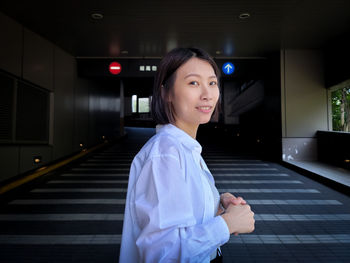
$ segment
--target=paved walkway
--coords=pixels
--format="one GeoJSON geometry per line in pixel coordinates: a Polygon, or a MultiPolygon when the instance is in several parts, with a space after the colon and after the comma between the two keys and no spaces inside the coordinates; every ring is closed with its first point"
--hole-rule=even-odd
{"type": "MultiPolygon", "coordinates": [[[[36,183],[4,202],[0,208],[0,262],[85,262],[93,262],[116,263],[118,259],[129,166],[133,157],[147,139],[153,134],[154,130],[148,129],[129,129],[129,136],[126,141],[100,153],[95,154],[83,162],[71,166],[64,171],[41,179],[36,183]]],[[[216,184],[220,192],[230,192],[244,197],[255,212],[256,226],[254,233],[245,235],[231,236],[230,241],[222,247],[225,262],[350,262],[350,198],[277,164],[266,162],[247,156],[233,155],[217,147],[204,146],[203,155],[216,180],[216,184]]]]}

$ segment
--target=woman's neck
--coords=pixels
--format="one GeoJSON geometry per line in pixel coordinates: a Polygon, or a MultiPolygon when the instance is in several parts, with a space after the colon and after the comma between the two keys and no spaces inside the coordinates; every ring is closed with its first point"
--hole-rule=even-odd
{"type": "Polygon", "coordinates": [[[172,124],[174,125],[185,132],[189,135],[194,139],[196,139],[196,135],[199,125],[193,125],[195,126],[189,125],[188,125],[184,123],[177,121],[176,122],[172,124]]]}

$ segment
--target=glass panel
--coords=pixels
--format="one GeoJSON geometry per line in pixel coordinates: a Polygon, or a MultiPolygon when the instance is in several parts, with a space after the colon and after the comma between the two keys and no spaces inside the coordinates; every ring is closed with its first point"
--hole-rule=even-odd
{"type": "Polygon", "coordinates": [[[350,130],[350,87],[346,87],[333,91],[332,94],[332,113],[333,131],[340,131],[349,132],[350,130]]]}
{"type": "Polygon", "coordinates": [[[150,112],[149,102],[149,98],[139,98],[139,113],[146,113],[150,112]]]}

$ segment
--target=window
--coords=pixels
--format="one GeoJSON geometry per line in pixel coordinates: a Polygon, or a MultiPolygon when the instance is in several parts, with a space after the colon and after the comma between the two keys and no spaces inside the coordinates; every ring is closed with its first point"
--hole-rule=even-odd
{"type": "Polygon", "coordinates": [[[40,89],[35,87],[19,81],[18,84],[17,94],[16,127],[16,141],[29,141],[46,142],[48,141],[49,115],[49,92],[40,89]]]}
{"type": "Polygon", "coordinates": [[[137,111],[137,95],[132,95],[132,113],[136,113],[137,111]]]}
{"type": "Polygon", "coordinates": [[[49,135],[49,100],[50,92],[28,83],[24,81],[8,75],[4,73],[0,75],[0,143],[47,143],[49,135]]]}
{"type": "Polygon", "coordinates": [[[350,132],[350,85],[347,85],[347,86],[333,91],[331,94],[332,108],[332,117],[333,131],[339,131],[350,132]]]}
{"type": "Polygon", "coordinates": [[[146,113],[150,112],[150,107],[149,102],[150,102],[149,98],[139,98],[138,101],[139,102],[138,105],[138,112],[141,113],[146,113]]]}

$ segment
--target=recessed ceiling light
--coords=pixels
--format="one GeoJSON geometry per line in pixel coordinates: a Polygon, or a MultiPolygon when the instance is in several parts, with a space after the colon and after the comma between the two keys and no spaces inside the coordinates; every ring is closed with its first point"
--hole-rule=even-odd
{"type": "Polygon", "coordinates": [[[122,54],[128,54],[128,51],[126,50],[121,51],[122,54]]]}
{"type": "Polygon", "coordinates": [[[220,49],[219,51],[218,49],[216,52],[217,55],[220,55],[221,53],[220,49]]]}
{"type": "Polygon", "coordinates": [[[98,13],[92,13],[91,16],[92,19],[97,20],[102,20],[104,16],[102,15],[104,14],[98,13]]]}
{"type": "Polygon", "coordinates": [[[250,14],[248,13],[242,13],[239,15],[239,19],[244,20],[250,18],[250,14]]]}

